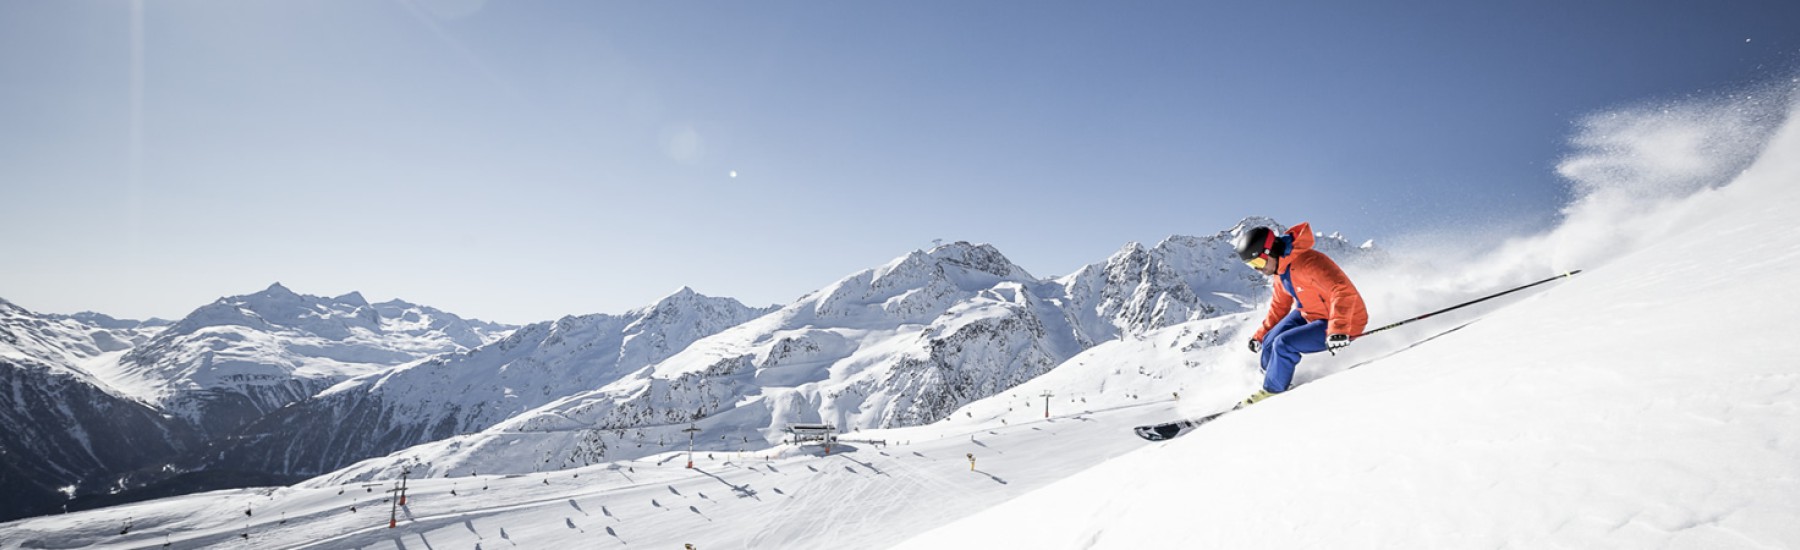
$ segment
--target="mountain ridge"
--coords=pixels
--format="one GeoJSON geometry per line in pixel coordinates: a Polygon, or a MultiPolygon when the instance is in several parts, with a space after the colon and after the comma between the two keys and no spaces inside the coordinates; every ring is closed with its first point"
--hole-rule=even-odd
{"type": "MultiPolygon", "coordinates": [[[[374,479],[421,467],[437,476],[462,468],[518,473],[626,458],[668,450],[691,423],[715,439],[702,447],[720,449],[778,442],[787,424],[823,422],[848,430],[913,426],[941,420],[960,407],[1043,375],[1095,344],[1246,309],[1269,290],[1267,280],[1244,266],[1230,251],[1231,235],[1260,220],[1252,218],[1207,237],[1172,237],[1150,249],[1133,242],[1111,257],[1059,278],[1035,278],[990,245],[956,242],[907,253],[883,265],[853,273],[767,315],[698,340],[670,357],[598,388],[559,399],[475,433],[465,434],[353,465],[316,483],[374,479]]],[[[1352,246],[1340,237],[1320,236],[1322,245],[1351,265],[1376,257],[1375,249],[1352,246]]]]}

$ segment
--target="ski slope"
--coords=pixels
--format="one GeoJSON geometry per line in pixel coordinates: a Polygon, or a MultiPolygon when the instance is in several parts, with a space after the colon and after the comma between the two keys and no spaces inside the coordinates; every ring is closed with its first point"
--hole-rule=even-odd
{"type": "MultiPolygon", "coordinates": [[[[1800,297],[1800,233],[1792,228],[1800,199],[1800,127],[1791,119],[1754,164],[1729,186],[1658,204],[1647,215],[1615,219],[1648,244],[1548,292],[1343,376],[1330,377],[1203,427],[1190,435],[1112,460],[1037,492],[910,540],[899,548],[995,547],[1034,548],[1321,548],[1800,548],[1800,349],[1800,340],[1780,313],[1800,297]]],[[[1541,243],[1619,235],[1573,223],[1541,243]]]]}
{"type": "Polygon", "coordinates": [[[843,443],[826,456],[819,447],[784,447],[758,454],[696,454],[696,468],[686,469],[686,453],[542,474],[408,480],[408,505],[399,508],[398,528],[388,529],[390,505],[383,502],[389,483],[353,484],[340,488],[245,490],[206,493],[75,514],[34,518],[0,528],[0,546],[11,548],[144,548],[169,543],[171,548],[597,548],[676,547],[687,542],[701,548],[878,548],[892,545],[915,529],[940,526],[1067,476],[1080,469],[1142,448],[1142,442],[1117,428],[1166,416],[1167,401],[1032,421],[1023,411],[1018,422],[990,427],[944,426],[862,434],[852,439],[883,438],[887,443],[843,443]],[[977,458],[973,470],[966,455],[977,458]]]}
{"type": "MultiPolygon", "coordinates": [[[[1464,258],[1454,272],[1356,274],[1380,322],[1464,296],[1583,267],[1586,273],[1525,295],[1361,340],[1336,357],[1312,355],[1299,367],[1302,386],[1172,441],[1149,444],[1129,434],[1134,425],[1222,409],[1250,391],[1257,378],[1251,354],[1241,350],[1247,315],[1197,321],[1095,346],[1027,384],[966,406],[929,427],[858,431],[828,456],[815,446],[697,457],[692,470],[684,453],[535,474],[475,475],[409,481],[409,500],[389,529],[388,482],[215,492],[0,524],[0,548],[681,548],[1150,548],[1800,548],[1800,355],[1800,341],[1782,314],[1800,295],[1800,234],[1791,223],[1800,201],[1800,130],[1791,117],[1742,168],[1725,165],[1729,183],[1650,192],[1601,186],[1577,197],[1561,227],[1464,258]]],[[[1653,126],[1628,126],[1667,162],[1696,131],[1661,133],[1653,126]]]]}
{"type": "Polygon", "coordinates": [[[755,453],[698,453],[690,471],[685,453],[666,453],[641,459],[545,473],[505,475],[481,474],[408,480],[409,500],[388,529],[390,481],[321,486],[316,480],[290,488],[220,491],[59,516],[38,517],[0,526],[0,547],[189,548],[512,548],[675,546],[693,544],[700,548],[791,548],[888,547],[920,531],[944,525],[1146,446],[1125,427],[1168,419],[1184,403],[1211,398],[1209,406],[1226,406],[1255,382],[1243,374],[1249,364],[1218,346],[1216,332],[1245,324],[1246,315],[1190,323],[1092,347],[1052,374],[958,410],[950,419],[930,426],[855,432],[829,454],[817,446],[786,446],[755,453]],[[1041,392],[1054,391],[1047,419],[1041,392]]]}

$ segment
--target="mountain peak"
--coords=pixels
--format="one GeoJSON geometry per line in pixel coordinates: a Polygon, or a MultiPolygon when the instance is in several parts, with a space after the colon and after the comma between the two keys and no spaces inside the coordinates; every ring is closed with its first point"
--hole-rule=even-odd
{"type": "Polygon", "coordinates": [[[927,251],[923,251],[925,256],[930,258],[963,257],[973,253],[992,253],[998,251],[988,244],[977,244],[966,241],[958,241],[944,244],[933,247],[927,251]]]}
{"type": "Polygon", "coordinates": [[[938,246],[925,253],[924,257],[934,262],[951,265],[1000,277],[1020,276],[1028,279],[1032,278],[1023,269],[1014,264],[997,249],[989,244],[973,244],[966,241],[959,241],[952,243],[938,246]]]}
{"type": "Polygon", "coordinates": [[[333,302],[358,306],[365,306],[369,305],[366,299],[358,292],[354,291],[347,294],[334,298],[333,302]]]}
{"type": "Polygon", "coordinates": [[[1256,227],[1269,227],[1275,229],[1278,233],[1287,231],[1287,226],[1279,223],[1271,218],[1260,216],[1247,216],[1234,227],[1226,232],[1228,235],[1236,235],[1248,229],[1256,227]]]}
{"type": "Polygon", "coordinates": [[[688,286],[683,286],[673,292],[659,299],[644,309],[645,311],[672,308],[688,308],[697,303],[712,299],[696,291],[688,286]]]}
{"type": "Polygon", "coordinates": [[[1140,242],[1132,241],[1127,243],[1111,256],[1114,259],[1124,256],[1128,256],[1145,253],[1147,251],[1140,242]]]}

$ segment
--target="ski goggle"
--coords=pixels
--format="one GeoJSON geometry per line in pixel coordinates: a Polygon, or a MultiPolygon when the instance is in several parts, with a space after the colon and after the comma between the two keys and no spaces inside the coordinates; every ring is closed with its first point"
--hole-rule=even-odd
{"type": "Polygon", "coordinates": [[[1255,270],[1262,270],[1267,263],[1267,255],[1260,255],[1245,262],[1245,263],[1255,270]]]}

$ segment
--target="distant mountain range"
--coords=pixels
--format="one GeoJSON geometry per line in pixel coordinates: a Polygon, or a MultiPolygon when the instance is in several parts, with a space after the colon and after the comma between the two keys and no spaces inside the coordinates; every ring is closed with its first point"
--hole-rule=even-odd
{"type": "Polygon", "coordinates": [[[467,320],[431,308],[397,301],[371,305],[355,293],[331,299],[299,295],[277,283],[260,293],[224,298],[202,307],[178,322],[118,320],[101,314],[40,315],[0,300],[0,377],[13,391],[0,411],[1,449],[6,476],[0,483],[8,503],[0,519],[43,513],[73,496],[116,493],[209,466],[206,455],[252,421],[352,377],[441,354],[470,350],[508,335],[514,327],[467,320]]]}
{"type": "Polygon", "coordinates": [[[351,379],[308,399],[259,418],[229,448],[220,463],[234,469],[292,474],[316,474],[331,471],[361,459],[483,429],[564,396],[600,386],[669,357],[696,340],[767,313],[774,308],[750,308],[728,298],[708,298],[685,288],[653,305],[618,315],[588,315],[529,325],[490,345],[446,354],[351,379]]]}
{"type": "Polygon", "coordinates": [[[199,438],[188,425],[168,420],[160,410],[112,387],[93,369],[161,330],[160,326],[114,320],[93,315],[69,316],[38,315],[0,299],[0,419],[0,520],[50,513],[75,495],[116,490],[144,469],[155,470],[201,447],[199,438]]]}
{"type": "MultiPolygon", "coordinates": [[[[789,422],[826,422],[848,429],[930,424],[962,406],[1040,376],[1096,344],[1259,306],[1269,284],[1231,255],[1229,238],[1244,226],[1277,224],[1254,217],[1229,230],[1205,237],[1172,237],[1152,248],[1130,243],[1113,255],[1061,278],[1037,279],[990,246],[959,242],[907,254],[885,265],[858,272],[785,306],[755,307],[682,289],[647,307],[620,314],[582,315],[520,327],[481,322],[398,300],[372,305],[356,293],[330,298],[298,294],[279,284],[254,294],[222,298],[175,322],[118,320],[98,314],[40,315],[0,301],[0,378],[22,399],[0,409],[0,470],[8,519],[49,512],[71,496],[117,493],[183,474],[210,472],[197,490],[237,472],[245,479],[294,478],[330,473],[314,484],[384,476],[404,466],[449,471],[526,472],[652,454],[686,443],[679,430],[695,423],[706,428],[709,448],[738,448],[778,441],[789,422]]],[[[1334,236],[1321,236],[1317,248],[1350,263],[1380,255],[1334,236]]]]}
{"type": "MultiPolygon", "coordinates": [[[[700,448],[719,450],[754,448],[782,440],[784,426],[795,423],[829,423],[845,431],[927,424],[942,419],[964,405],[1001,392],[1046,373],[1094,345],[1196,320],[1261,307],[1270,283],[1235,259],[1230,240],[1241,227],[1274,223],[1250,218],[1238,227],[1206,237],[1172,237],[1150,249],[1132,242],[1106,260],[1057,279],[1037,279],[990,246],[959,242],[909,254],[882,266],[856,273],[769,314],[700,339],[670,357],[590,391],[573,394],[471,434],[452,437],[351,466],[311,483],[330,484],[398,475],[402,468],[434,475],[529,472],[646,456],[687,446],[682,430],[696,425],[707,437],[700,448]]],[[[1353,246],[1339,236],[1321,236],[1317,247],[1345,262],[1379,258],[1374,248],[1353,246]]]]}
{"type": "Polygon", "coordinates": [[[136,396],[195,425],[211,439],[232,435],[253,419],[309,397],[341,381],[441,354],[467,351],[504,337],[514,328],[465,319],[431,308],[396,300],[372,305],[356,293],[333,298],[302,296],[277,283],[257,294],[224,298],[200,308],[145,343],[129,351],[118,361],[119,377],[139,383],[136,396]]]}

